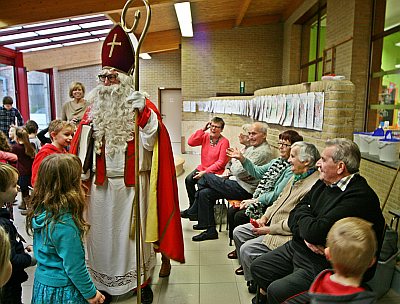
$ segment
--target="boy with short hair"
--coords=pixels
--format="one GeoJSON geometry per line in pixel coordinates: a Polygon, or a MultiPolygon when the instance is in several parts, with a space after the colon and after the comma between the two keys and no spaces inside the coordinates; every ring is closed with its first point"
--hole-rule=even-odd
{"type": "Polygon", "coordinates": [[[36,180],[38,170],[40,165],[44,158],[51,154],[58,153],[67,153],[66,148],[70,145],[75,128],[74,124],[57,119],[50,122],[48,132],[50,135],[52,142],[51,144],[45,144],[40,150],[36,156],[32,166],[32,174],[31,183],[33,188],[36,180]]]}
{"type": "Polygon", "coordinates": [[[25,127],[27,131],[29,138],[29,140],[34,146],[37,154],[41,147],[41,142],[38,138],[37,136],[38,130],[39,128],[37,123],[33,120],[28,120],[25,125],[25,127]]]}
{"type": "Polygon", "coordinates": [[[314,281],[309,290],[309,295],[311,299],[311,303],[376,303],[375,294],[371,291],[367,290],[361,286],[363,276],[367,269],[375,263],[376,258],[377,242],[375,233],[372,228],[372,224],[362,219],[354,217],[347,217],[336,222],[329,231],[325,251],[325,255],[332,265],[334,270],[325,270],[320,273],[314,281]]]}
{"type": "Polygon", "coordinates": [[[21,114],[18,109],[15,108],[11,105],[13,105],[13,101],[12,97],[8,96],[3,97],[3,105],[0,109],[0,129],[8,138],[8,133],[11,125],[15,125],[17,118],[17,122],[18,126],[22,126],[24,123],[24,121],[21,114]]]}

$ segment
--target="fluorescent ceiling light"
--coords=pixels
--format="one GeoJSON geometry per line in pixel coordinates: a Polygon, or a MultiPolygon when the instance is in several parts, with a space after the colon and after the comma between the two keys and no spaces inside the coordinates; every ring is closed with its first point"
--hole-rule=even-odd
{"type": "Polygon", "coordinates": [[[84,28],[88,28],[100,26],[107,25],[111,25],[114,23],[110,20],[103,20],[105,21],[101,21],[85,23],[80,24],[81,27],[84,28]]]}
{"type": "Polygon", "coordinates": [[[17,27],[12,27],[4,29],[0,29],[0,32],[4,32],[16,30],[22,29],[22,26],[15,26],[17,27]]]}
{"type": "Polygon", "coordinates": [[[100,17],[104,17],[104,14],[99,14],[95,15],[92,15],[80,17],[73,18],[69,19],[73,21],[78,20],[82,20],[90,18],[100,17]]]}
{"type": "Polygon", "coordinates": [[[9,45],[6,45],[6,47],[19,47],[31,45],[35,45],[38,44],[51,42],[51,40],[49,39],[38,39],[40,40],[35,40],[23,42],[21,42],[9,45]]]}
{"type": "Polygon", "coordinates": [[[84,40],[71,42],[65,43],[62,44],[65,46],[69,46],[81,44],[94,42],[98,42],[99,40],[97,38],[93,38],[91,39],[84,40]]]}
{"type": "Polygon", "coordinates": [[[70,20],[68,19],[64,19],[62,20],[50,21],[48,22],[32,24],[28,25],[24,25],[23,28],[29,28],[33,27],[44,26],[54,24],[65,22],[67,22],[70,20]]]}
{"type": "Polygon", "coordinates": [[[395,43],[395,47],[396,46],[400,47],[400,42],[396,42],[398,43],[395,43]]]}
{"type": "Polygon", "coordinates": [[[192,19],[190,6],[190,2],[183,2],[181,3],[175,3],[174,5],[178,20],[182,36],[185,37],[193,37],[193,32],[192,19]]]}
{"type": "Polygon", "coordinates": [[[46,46],[34,48],[22,50],[20,51],[24,53],[27,52],[38,51],[47,49],[58,48],[64,46],[61,44],[58,44],[54,45],[46,46]]]}
{"type": "Polygon", "coordinates": [[[111,29],[105,29],[103,30],[91,31],[90,34],[95,35],[105,34],[111,31],[109,30],[111,29]]]}
{"type": "Polygon", "coordinates": [[[140,53],[139,56],[140,58],[148,60],[152,58],[151,57],[148,53],[140,53]]]}
{"type": "Polygon", "coordinates": [[[38,36],[39,35],[34,32],[26,32],[28,33],[23,33],[11,35],[0,37],[0,41],[5,41],[17,39],[23,38],[32,37],[38,36]]]}
{"type": "Polygon", "coordinates": [[[400,68],[400,64],[396,64],[395,67],[396,68],[400,68]]]}
{"type": "Polygon", "coordinates": [[[55,28],[44,30],[37,31],[35,32],[41,35],[44,35],[56,33],[72,31],[73,30],[77,30],[82,29],[77,25],[70,25],[72,26],[67,26],[63,27],[55,28]]]}
{"type": "Polygon", "coordinates": [[[51,40],[56,41],[71,39],[76,38],[85,37],[90,36],[90,34],[86,32],[83,33],[73,34],[61,36],[53,37],[52,36],[51,40]]]}

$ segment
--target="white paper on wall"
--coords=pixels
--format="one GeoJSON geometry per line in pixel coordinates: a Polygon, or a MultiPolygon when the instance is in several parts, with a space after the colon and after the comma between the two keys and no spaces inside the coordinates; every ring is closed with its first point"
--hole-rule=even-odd
{"type": "Polygon", "coordinates": [[[284,94],[280,94],[279,96],[278,94],[278,103],[277,114],[277,118],[279,118],[278,124],[282,125],[285,118],[286,112],[286,99],[284,94]]]}
{"type": "Polygon", "coordinates": [[[268,109],[267,96],[261,96],[261,101],[263,104],[263,111],[262,120],[263,122],[267,122],[268,118],[268,109]]]}
{"type": "Polygon", "coordinates": [[[277,118],[277,97],[276,95],[272,95],[271,98],[271,102],[270,117],[270,123],[272,123],[276,124],[277,118]]]}
{"type": "Polygon", "coordinates": [[[208,102],[202,101],[198,101],[197,104],[197,108],[199,112],[201,111],[205,111],[206,103],[208,102]]]}
{"type": "Polygon", "coordinates": [[[299,127],[299,118],[300,102],[300,98],[299,94],[293,94],[292,100],[293,106],[293,126],[297,128],[299,127]]]}
{"type": "Polygon", "coordinates": [[[307,115],[307,93],[301,93],[303,94],[298,94],[300,95],[299,108],[299,121],[298,119],[299,128],[306,128],[307,124],[306,125],[307,115]]]}
{"type": "Polygon", "coordinates": [[[313,129],[314,121],[314,105],[315,97],[314,92],[309,92],[307,95],[307,113],[306,124],[308,129],[313,129]]]}
{"type": "Polygon", "coordinates": [[[289,95],[285,95],[285,101],[286,105],[285,114],[285,118],[282,124],[284,126],[290,126],[292,125],[293,117],[293,104],[292,99],[293,99],[291,94],[287,94],[289,95]]]}
{"type": "Polygon", "coordinates": [[[322,131],[323,123],[324,102],[324,92],[315,92],[315,96],[314,115],[314,129],[320,131],[322,131]]]}
{"type": "Polygon", "coordinates": [[[259,108],[257,121],[261,121],[263,120],[264,110],[264,106],[265,106],[262,98],[260,97],[262,96],[258,96],[256,97],[257,99],[258,104],[259,108]]]}
{"type": "Polygon", "coordinates": [[[196,102],[195,101],[191,101],[190,104],[190,112],[196,112],[196,102]]]}
{"type": "Polygon", "coordinates": [[[189,101],[183,101],[183,112],[190,112],[191,110],[191,102],[189,101]]]}

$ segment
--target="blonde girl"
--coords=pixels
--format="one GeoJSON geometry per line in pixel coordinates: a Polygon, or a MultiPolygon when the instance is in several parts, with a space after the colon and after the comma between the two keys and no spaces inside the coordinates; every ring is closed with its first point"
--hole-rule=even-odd
{"type": "MultiPolygon", "coordinates": [[[[9,240],[8,235],[2,227],[0,227],[0,288],[8,281],[11,275],[12,271],[12,266],[10,261],[10,257],[11,249],[9,240]]],[[[1,289],[0,292],[1,294],[1,289]]]]}
{"type": "MultiPolygon", "coordinates": [[[[18,158],[17,164],[16,166],[20,174],[19,177],[18,184],[20,188],[22,196],[22,202],[18,208],[24,210],[26,210],[29,205],[29,188],[31,185],[32,165],[35,157],[36,152],[33,146],[30,142],[28,133],[24,127],[15,128],[15,139],[16,143],[12,145],[12,153],[16,154],[18,158]]],[[[23,215],[26,215],[26,212],[22,212],[23,215]]]]}
{"type": "Polygon", "coordinates": [[[28,214],[26,223],[28,233],[33,232],[34,253],[38,261],[32,294],[32,304],[41,303],[103,303],[104,297],[95,287],[90,277],[85,264],[84,250],[82,241],[89,228],[88,224],[84,219],[83,214],[85,207],[85,195],[81,185],[81,162],[77,156],[70,154],[53,154],[46,157],[40,165],[31,201],[32,207],[28,214]]]}

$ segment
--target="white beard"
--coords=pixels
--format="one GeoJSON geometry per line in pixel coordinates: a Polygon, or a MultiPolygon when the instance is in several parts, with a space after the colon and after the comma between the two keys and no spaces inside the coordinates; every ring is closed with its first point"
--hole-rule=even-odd
{"type": "Polygon", "coordinates": [[[127,142],[133,139],[134,125],[135,119],[134,110],[130,104],[126,100],[133,89],[129,84],[120,83],[115,85],[107,86],[100,84],[89,93],[89,100],[92,104],[92,108],[89,114],[93,122],[95,142],[95,150],[98,155],[101,151],[103,136],[105,140],[106,151],[109,156],[113,156],[117,152],[124,153],[127,146],[127,142]]]}

